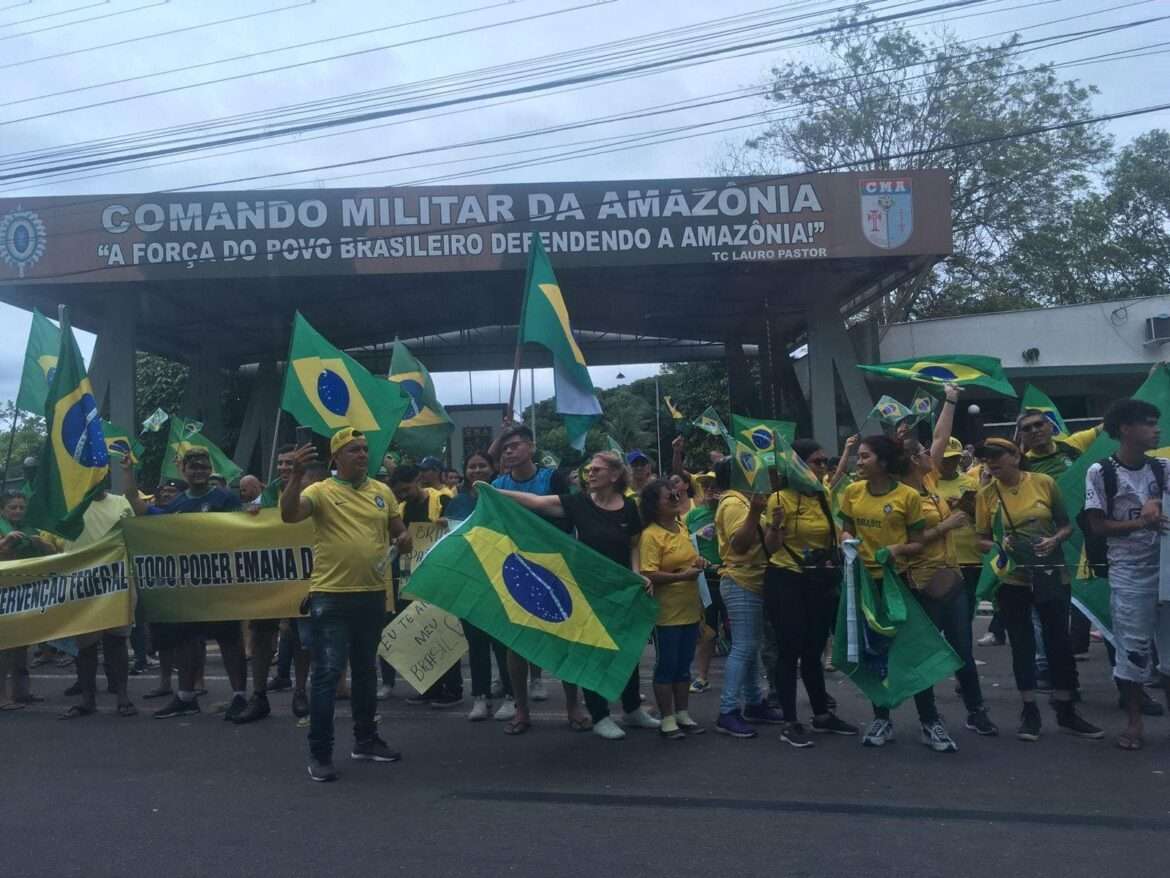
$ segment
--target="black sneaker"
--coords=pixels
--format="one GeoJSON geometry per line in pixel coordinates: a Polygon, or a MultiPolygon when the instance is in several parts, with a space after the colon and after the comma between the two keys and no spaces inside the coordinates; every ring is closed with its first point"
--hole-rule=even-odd
{"type": "Polygon", "coordinates": [[[457,706],[463,703],[464,699],[463,694],[443,693],[436,696],[430,700],[430,707],[433,709],[445,709],[457,706]]]}
{"type": "Polygon", "coordinates": [[[83,690],[81,683],[79,681],[75,682],[66,689],[63,694],[68,697],[73,697],[81,695],[83,690]]]}
{"type": "Polygon", "coordinates": [[[293,694],[291,704],[291,710],[294,716],[298,718],[302,718],[308,716],[309,712],[309,701],[305,690],[296,690],[293,694]]]}
{"type": "Polygon", "coordinates": [[[163,719],[196,714],[201,713],[197,698],[190,701],[184,701],[176,695],[166,706],[157,710],[153,713],[153,717],[157,719],[163,719]]]}
{"type": "Polygon", "coordinates": [[[311,779],[317,782],[331,782],[336,780],[338,776],[336,771],[331,761],[323,761],[316,758],[311,758],[308,767],[308,772],[311,779]]]}
{"type": "Polygon", "coordinates": [[[1090,739],[1100,739],[1104,737],[1103,730],[1088,722],[1079,715],[1071,702],[1056,704],[1058,726],[1065,731],[1078,737],[1090,739]]]}
{"type": "Polygon", "coordinates": [[[969,712],[966,721],[966,728],[975,732],[980,735],[989,736],[997,736],[999,733],[998,727],[991,721],[985,709],[981,708],[975,711],[969,712]]]}
{"type": "Polygon", "coordinates": [[[800,722],[790,722],[784,726],[781,732],[781,741],[797,749],[809,748],[815,746],[814,742],[809,736],[800,722]]]}
{"type": "Polygon", "coordinates": [[[293,688],[293,682],[289,677],[277,677],[271,679],[267,685],[267,689],[274,692],[285,691],[293,688]]]}
{"type": "Polygon", "coordinates": [[[856,736],[859,732],[858,727],[842,720],[831,711],[826,718],[822,719],[814,717],[811,724],[813,731],[819,733],[824,733],[848,736],[856,736]]]}
{"type": "Polygon", "coordinates": [[[382,762],[386,763],[399,761],[401,757],[400,753],[391,749],[381,738],[375,735],[371,738],[354,744],[350,757],[355,760],[382,762]]]}
{"type": "Polygon", "coordinates": [[[247,703],[246,707],[234,717],[233,722],[237,724],[244,724],[260,720],[270,715],[271,711],[269,703],[265,693],[255,693],[247,703]]]}
{"type": "Polygon", "coordinates": [[[425,693],[418,693],[408,697],[404,700],[406,704],[414,706],[424,706],[430,704],[433,697],[425,693]]]}
{"type": "Polygon", "coordinates": [[[1039,740],[1042,722],[1038,707],[1033,701],[1024,704],[1021,714],[1020,724],[1017,733],[1017,739],[1025,741],[1034,742],[1039,740]]]}
{"type": "Polygon", "coordinates": [[[248,701],[243,695],[234,695],[224,714],[224,720],[230,722],[235,722],[237,717],[245,711],[248,706],[248,701]]]}

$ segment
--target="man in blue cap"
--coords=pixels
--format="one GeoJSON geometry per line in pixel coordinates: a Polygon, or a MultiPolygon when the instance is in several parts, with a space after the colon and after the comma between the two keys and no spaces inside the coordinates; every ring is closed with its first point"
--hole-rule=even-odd
{"type": "Polygon", "coordinates": [[[640,496],[641,491],[654,475],[654,470],[651,460],[640,449],[634,449],[627,453],[626,459],[631,471],[632,479],[631,484],[627,490],[626,495],[636,497],[640,496]]]}

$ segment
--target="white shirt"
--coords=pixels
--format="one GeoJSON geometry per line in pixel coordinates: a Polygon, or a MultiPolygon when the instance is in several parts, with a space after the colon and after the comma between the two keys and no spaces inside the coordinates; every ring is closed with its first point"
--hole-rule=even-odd
{"type": "MultiPolygon", "coordinates": [[[[1130,521],[1139,517],[1144,504],[1151,498],[1162,499],[1164,510],[1167,506],[1164,495],[1159,498],[1153,465],[1166,467],[1162,459],[1154,459],[1135,471],[1113,460],[1117,476],[1117,490],[1112,502],[1112,514],[1107,517],[1114,521],[1130,521]]],[[[1107,557],[1110,564],[1131,565],[1159,564],[1159,532],[1145,528],[1125,534],[1110,535],[1107,540],[1107,557]]],[[[1095,463],[1087,470],[1084,508],[1106,511],[1108,507],[1101,463],[1095,463]]],[[[1164,485],[1170,488],[1170,478],[1164,480],[1164,485]]]]}

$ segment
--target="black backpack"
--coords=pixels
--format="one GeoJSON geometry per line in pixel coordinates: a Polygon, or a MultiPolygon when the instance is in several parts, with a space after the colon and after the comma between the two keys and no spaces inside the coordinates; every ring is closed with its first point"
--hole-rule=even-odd
{"type": "MultiPolygon", "coordinates": [[[[1095,534],[1089,525],[1085,509],[1077,517],[1077,524],[1083,535],[1086,560],[1093,576],[1099,578],[1105,578],[1108,572],[1107,549],[1107,538],[1103,535],[1095,534]]],[[[1111,455],[1100,461],[1105,498],[1105,519],[1111,519],[1113,510],[1113,504],[1118,488],[1118,478],[1117,467],[1121,464],[1111,455]]],[[[1165,465],[1160,458],[1147,457],[1146,462],[1151,463],[1158,495],[1165,493],[1166,481],[1165,465]]]]}

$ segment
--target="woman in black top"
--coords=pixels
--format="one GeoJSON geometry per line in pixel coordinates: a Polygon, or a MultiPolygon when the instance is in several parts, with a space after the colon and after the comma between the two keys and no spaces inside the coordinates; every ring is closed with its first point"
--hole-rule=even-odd
{"type": "MultiPolygon", "coordinates": [[[[527,508],[544,516],[565,519],[574,529],[579,540],[616,563],[639,570],[637,546],[642,526],[636,503],[624,495],[628,481],[628,470],[620,456],[612,452],[602,452],[595,455],[587,468],[587,487],[582,493],[542,496],[503,490],[499,491],[527,508]]],[[[564,683],[569,724],[575,730],[584,731],[590,728],[601,737],[611,740],[623,739],[625,732],[610,716],[608,703],[602,696],[586,690],[584,695],[591,717],[587,718],[579,712],[576,685],[564,683]]],[[[658,729],[660,723],[641,707],[638,672],[636,667],[621,696],[625,726],[658,729]]]]}

